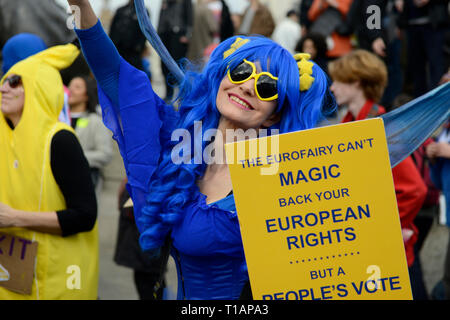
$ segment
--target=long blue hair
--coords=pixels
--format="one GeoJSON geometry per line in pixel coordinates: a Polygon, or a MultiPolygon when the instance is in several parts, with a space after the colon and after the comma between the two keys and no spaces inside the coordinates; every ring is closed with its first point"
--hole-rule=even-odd
{"type": "MultiPolygon", "coordinates": [[[[336,105],[333,97],[329,91],[329,79],[317,64],[313,64],[314,83],[307,91],[300,91],[299,69],[295,60],[289,52],[268,38],[255,36],[249,37],[238,36],[250,40],[224,59],[224,54],[236,41],[237,37],[230,38],[221,43],[213,52],[208,62],[201,72],[186,71],[184,79],[180,86],[179,105],[179,122],[177,127],[189,131],[192,137],[196,136],[194,132],[194,122],[201,121],[203,131],[217,128],[221,116],[216,107],[216,99],[219,87],[229,68],[232,69],[245,59],[252,61],[259,61],[263,71],[267,71],[278,77],[278,105],[276,110],[281,116],[280,122],[271,127],[278,129],[280,133],[284,133],[313,128],[330,113],[334,112],[336,105]]],[[[160,248],[172,227],[182,216],[184,208],[192,198],[197,187],[196,183],[203,175],[207,166],[204,162],[200,164],[188,163],[174,164],[171,156],[173,148],[178,142],[174,141],[167,141],[162,147],[159,166],[152,178],[150,186],[150,192],[138,223],[142,225],[140,240],[141,247],[145,250],[160,248]]],[[[203,151],[210,142],[200,141],[203,151]]],[[[193,159],[195,154],[183,155],[193,159]]]]}

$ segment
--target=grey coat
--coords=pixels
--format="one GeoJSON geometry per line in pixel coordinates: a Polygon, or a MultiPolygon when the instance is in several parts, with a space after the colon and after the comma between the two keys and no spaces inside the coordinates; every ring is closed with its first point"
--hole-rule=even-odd
{"type": "Polygon", "coordinates": [[[96,168],[101,169],[109,163],[112,158],[113,153],[112,134],[104,125],[99,115],[94,113],[90,113],[83,116],[78,119],[75,131],[78,137],[83,150],[91,168],[96,168]]]}

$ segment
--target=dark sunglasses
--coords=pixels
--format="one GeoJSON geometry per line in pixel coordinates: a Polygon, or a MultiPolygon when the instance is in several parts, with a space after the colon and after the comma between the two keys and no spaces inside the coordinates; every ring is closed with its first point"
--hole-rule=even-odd
{"type": "Polygon", "coordinates": [[[3,83],[9,82],[9,86],[14,89],[15,88],[16,88],[23,83],[22,82],[21,76],[17,75],[14,75],[10,77],[5,79],[3,83]]]}
{"type": "Polygon", "coordinates": [[[278,93],[277,84],[278,78],[274,76],[268,72],[264,72],[256,73],[256,68],[255,64],[251,62],[244,59],[241,63],[232,70],[228,70],[228,76],[230,81],[235,84],[240,84],[253,78],[255,79],[255,91],[259,99],[265,101],[269,101],[274,100],[278,98],[278,93]]]}

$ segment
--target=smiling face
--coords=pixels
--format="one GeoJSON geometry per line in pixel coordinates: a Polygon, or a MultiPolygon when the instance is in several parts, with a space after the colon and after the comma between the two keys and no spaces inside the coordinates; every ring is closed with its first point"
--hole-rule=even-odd
{"type": "MultiPolygon", "coordinates": [[[[259,99],[255,90],[255,79],[253,78],[239,84],[232,83],[226,75],[222,81],[219,88],[216,101],[217,108],[221,116],[238,128],[247,129],[251,128],[258,129],[262,127],[269,127],[279,120],[275,112],[277,105],[277,100],[265,101],[259,99]]],[[[257,73],[261,72],[260,64],[256,61],[257,73]]]]}
{"type": "Polygon", "coordinates": [[[20,119],[23,111],[25,99],[24,88],[20,80],[19,83],[16,75],[12,74],[7,77],[0,86],[0,91],[2,95],[1,100],[1,110],[4,116],[11,121],[16,126],[20,119]],[[11,86],[11,82],[13,83],[11,86]]]}

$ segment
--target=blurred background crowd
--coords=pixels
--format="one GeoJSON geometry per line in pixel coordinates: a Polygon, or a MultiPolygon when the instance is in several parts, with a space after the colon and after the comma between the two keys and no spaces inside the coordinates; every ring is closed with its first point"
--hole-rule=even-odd
{"type": "MultiPolygon", "coordinates": [[[[188,59],[200,68],[214,49],[222,40],[237,34],[260,34],[273,39],[292,53],[305,52],[330,76],[330,85],[339,105],[339,111],[329,120],[333,123],[358,120],[358,113],[363,107],[377,108],[377,115],[394,109],[450,80],[450,35],[449,0],[159,0],[146,2],[151,19],[163,42],[175,60],[188,59]],[[351,118],[352,109],[359,104],[358,112],[351,118]]],[[[174,285],[176,275],[169,259],[169,267],[165,269],[165,261],[153,261],[140,251],[137,241],[138,235],[133,219],[132,209],[124,205],[129,197],[125,189],[125,175],[120,156],[107,131],[102,124],[96,94],[96,82],[81,54],[72,66],[61,72],[66,92],[67,114],[60,119],[71,125],[77,134],[88,162],[97,197],[100,252],[99,299],[134,299],[174,298],[170,290],[163,291],[164,283],[169,288],[174,285]]],[[[448,228],[446,202],[449,203],[448,176],[437,178],[440,173],[431,172],[429,165],[438,158],[450,159],[450,153],[438,151],[440,145],[449,146],[448,122],[412,156],[427,189],[426,201],[414,219],[414,224],[418,231],[418,238],[414,245],[415,263],[411,278],[413,282],[421,283],[415,291],[415,299],[445,299],[445,277],[449,277],[448,228]],[[440,178],[447,182],[439,184],[440,178]]],[[[20,0],[12,1],[0,0],[0,43],[2,72],[6,73],[15,63],[48,47],[73,42],[75,38],[65,0],[20,0]]],[[[90,1],[121,55],[131,64],[147,73],[156,92],[168,102],[175,97],[176,89],[170,75],[140,31],[133,2],[125,0],[90,1]]]]}

